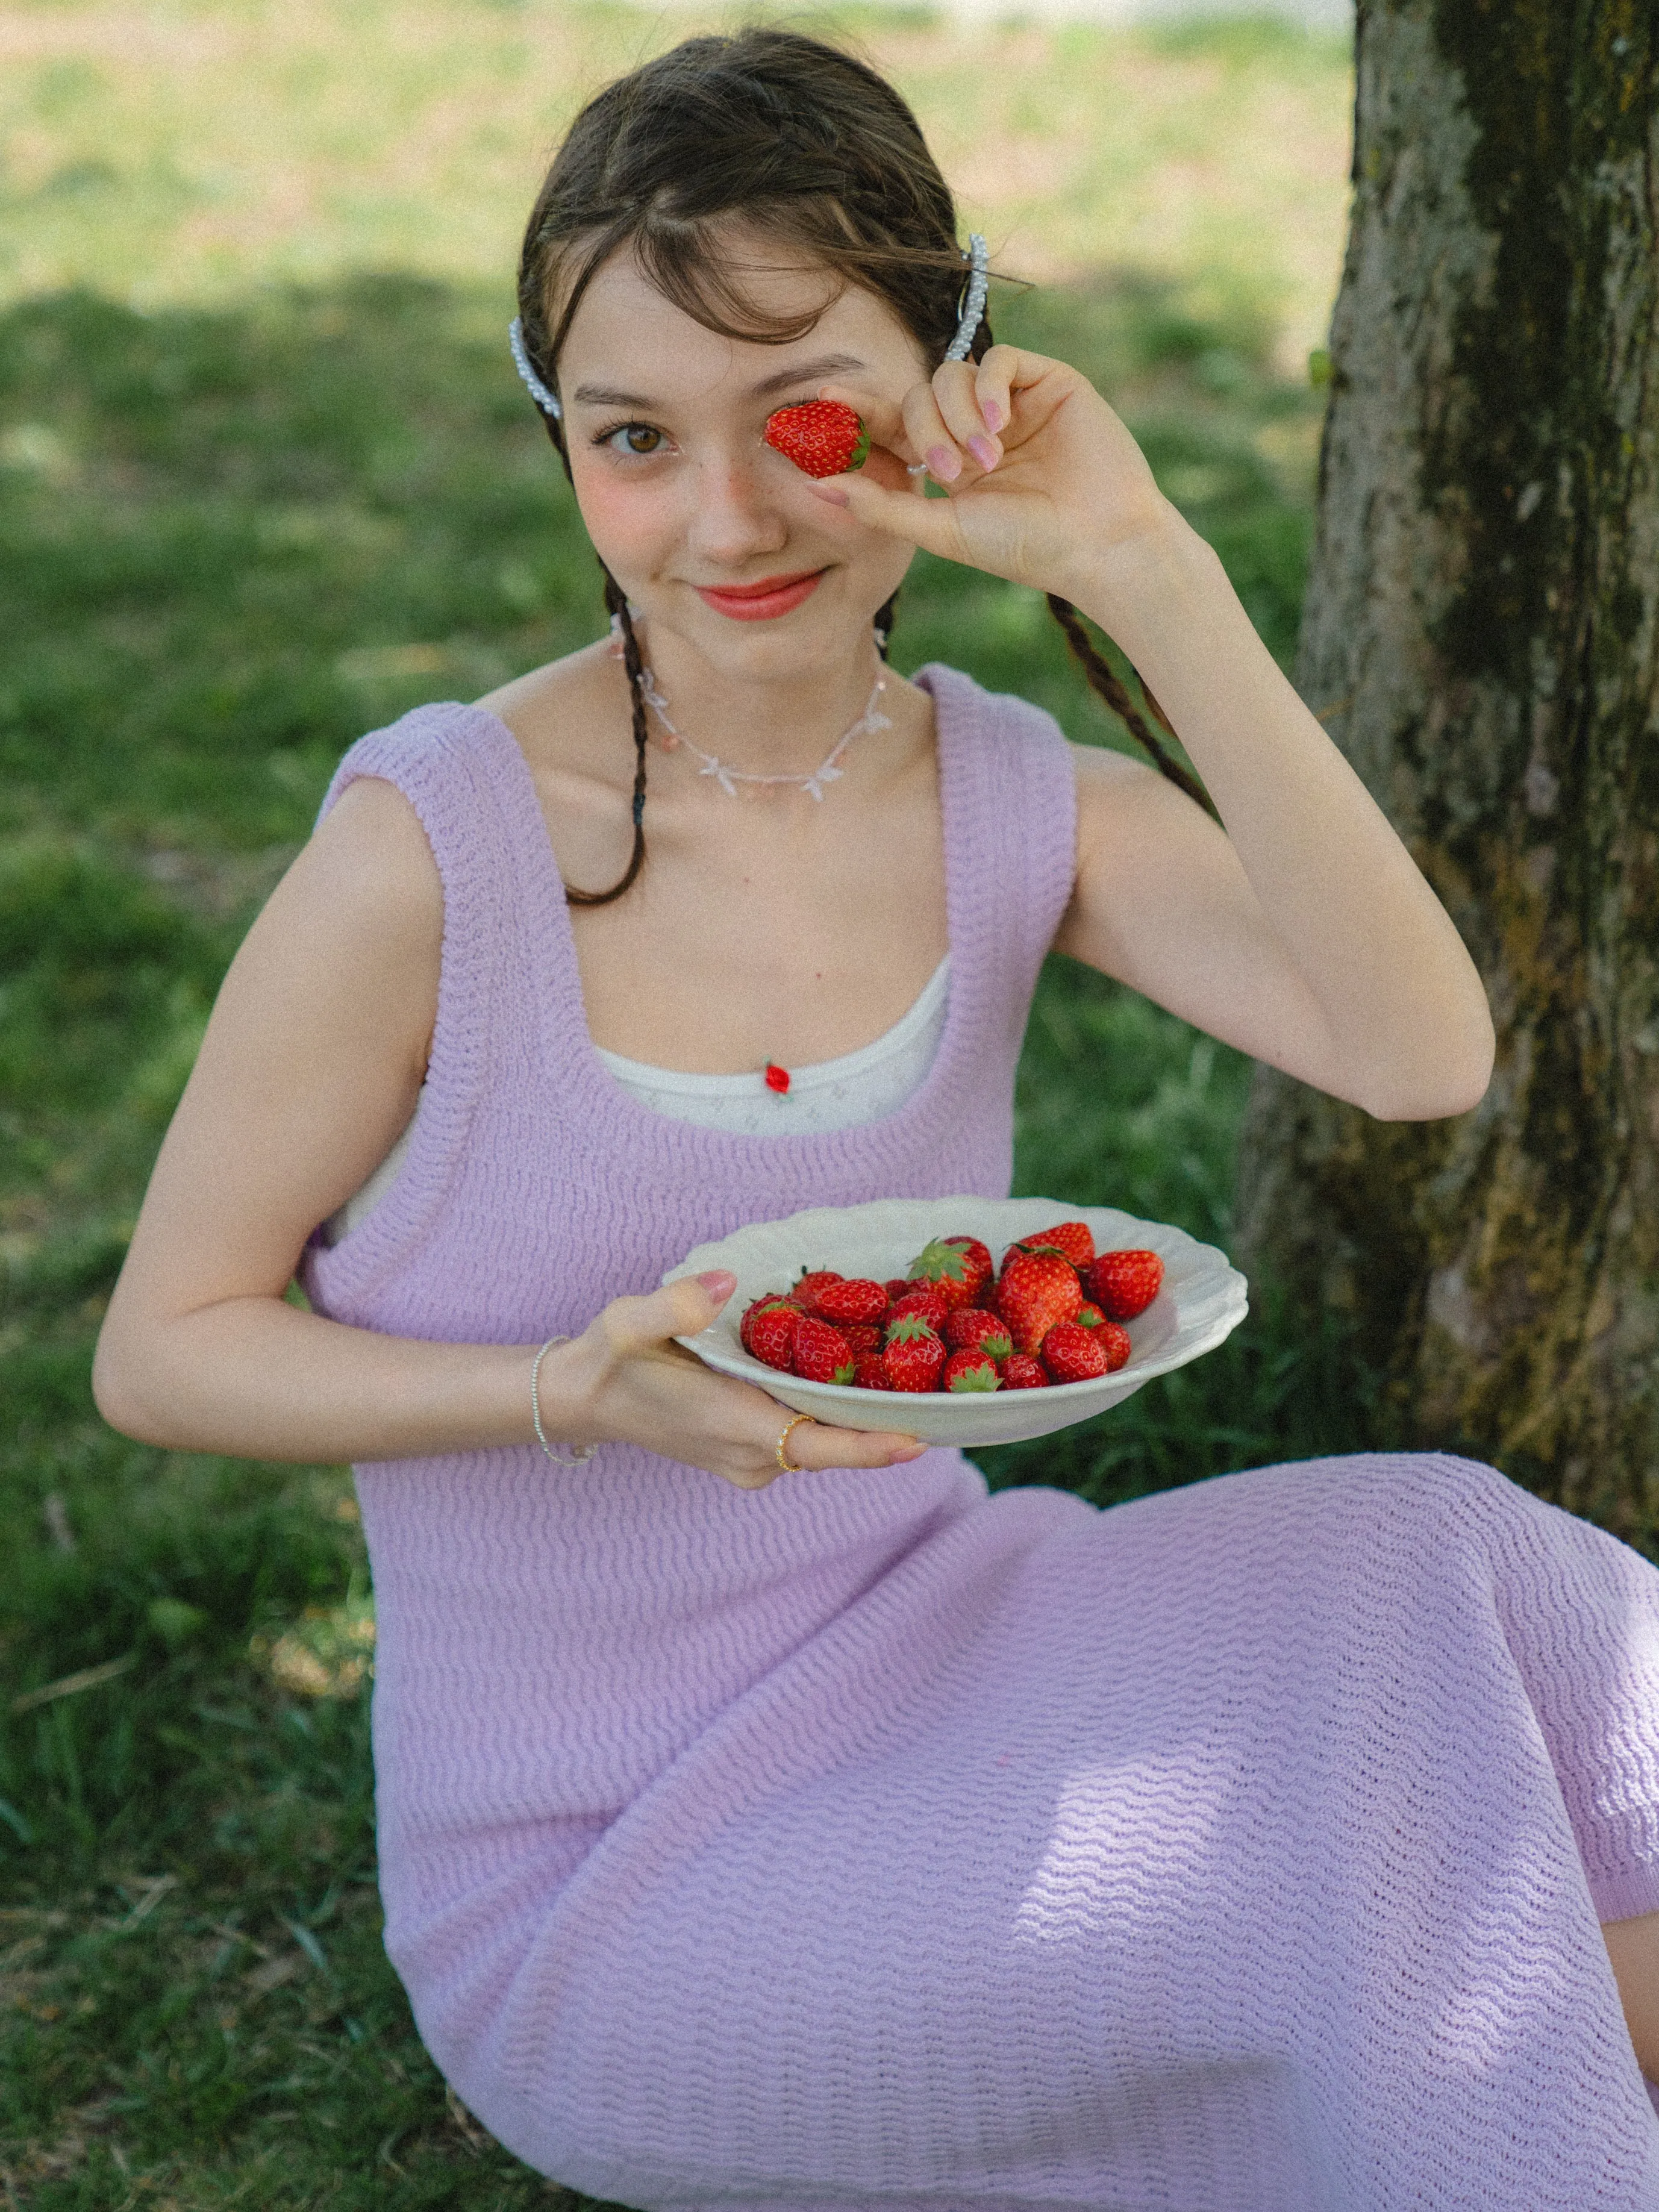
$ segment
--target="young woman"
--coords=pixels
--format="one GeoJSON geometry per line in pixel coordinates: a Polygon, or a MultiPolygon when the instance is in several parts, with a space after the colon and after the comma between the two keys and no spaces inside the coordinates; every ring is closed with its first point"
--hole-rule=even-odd
{"type": "Polygon", "coordinates": [[[1013,1065],[1041,958],[1061,948],[1234,1044],[1383,1118],[1454,1115],[1481,1097],[1494,1046],[1483,989],[1455,933],[1385,820],[1260,645],[1212,554],[1170,508],[1113,410],[1068,366],[991,342],[949,195],[902,101],[861,64],[801,36],[696,39],[608,89],[577,120],[529,223],[514,340],[604,568],[613,633],[474,704],[423,707],[351,749],[319,826],[238,954],[163,1150],[98,1352],[99,1404],[129,1434],[178,1447],[356,1463],[380,1614],[373,1729],[386,1940],[430,2050],[468,2105],[525,2160],[572,2186],[640,2207],[1036,2206],[1632,2208],[1659,2204],[1659,2130],[1637,2060],[1659,2073],[1659,1575],[1632,1551],[1466,1461],[1375,1455],[1240,1474],[1103,1512],[1040,1486],[991,1495],[971,1464],[903,1434],[807,1425],[676,1347],[731,1295],[729,1275],[652,1287],[694,1243],[810,1205],[1008,1188],[1013,1065]],[[1162,701],[1216,805],[941,666],[905,682],[883,659],[893,598],[916,545],[1054,595],[1115,637],[1162,701]],[[827,395],[854,406],[875,440],[862,471],[816,482],[762,440],[774,409],[827,395]]]}

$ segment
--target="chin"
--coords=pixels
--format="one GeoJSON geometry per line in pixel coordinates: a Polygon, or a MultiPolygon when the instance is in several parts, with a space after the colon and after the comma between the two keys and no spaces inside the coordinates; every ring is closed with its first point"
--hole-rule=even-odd
{"type": "Polygon", "coordinates": [[[828,578],[809,601],[788,614],[769,619],[743,621],[720,614],[695,599],[682,619],[659,617],[659,624],[725,674],[761,680],[796,679],[820,670],[839,675],[850,658],[869,647],[875,609],[849,608],[839,592],[825,604],[831,584],[828,578]]]}

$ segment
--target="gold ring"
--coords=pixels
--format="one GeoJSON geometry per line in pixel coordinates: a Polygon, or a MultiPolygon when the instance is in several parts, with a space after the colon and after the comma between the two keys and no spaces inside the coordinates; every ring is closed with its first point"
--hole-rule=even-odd
{"type": "Polygon", "coordinates": [[[778,1438],[775,1449],[776,1462],[781,1470],[786,1472],[796,1472],[805,1471],[787,1459],[786,1450],[787,1440],[794,1428],[805,1422],[813,1422],[815,1418],[806,1413],[799,1413],[787,1424],[778,1438]]]}

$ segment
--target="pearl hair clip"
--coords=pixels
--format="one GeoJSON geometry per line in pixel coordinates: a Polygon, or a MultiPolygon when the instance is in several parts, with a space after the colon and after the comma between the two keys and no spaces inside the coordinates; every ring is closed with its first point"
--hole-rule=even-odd
{"type": "MultiPolygon", "coordinates": [[[[962,313],[957,332],[944,357],[953,362],[966,361],[984,313],[988,290],[988,249],[984,235],[969,234],[970,271],[962,313]]],[[[515,316],[508,329],[509,343],[517,371],[540,410],[556,422],[562,419],[562,404],[542,380],[530,361],[524,342],[521,318],[515,316]]]]}
{"type": "Polygon", "coordinates": [[[542,381],[530,361],[524,343],[521,319],[515,316],[508,330],[509,343],[514,360],[519,374],[538,407],[554,420],[562,420],[562,408],[560,400],[542,381]]]}
{"type": "Polygon", "coordinates": [[[969,234],[970,271],[963,307],[957,330],[944,356],[946,361],[966,362],[984,313],[988,293],[988,248],[984,235],[975,233],[969,234]]]}

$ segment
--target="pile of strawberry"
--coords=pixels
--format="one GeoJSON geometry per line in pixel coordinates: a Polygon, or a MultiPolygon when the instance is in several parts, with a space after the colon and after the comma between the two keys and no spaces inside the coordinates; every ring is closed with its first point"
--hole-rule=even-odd
{"type": "Polygon", "coordinates": [[[880,1281],[806,1269],[789,1291],[757,1297],[743,1314],[739,1333],[744,1350],[768,1366],[806,1379],[883,1391],[933,1393],[1039,1388],[1094,1379],[1123,1366],[1133,1347],[1124,1323],[1149,1307],[1163,1282],[1163,1262],[1149,1249],[1120,1249],[1097,1255],[1087,1224],[1067,1221],[1009,1245],[998,1273],[989,1249],[976,1238],[957,1235],[931,1241],[913,1261],[905,1277],[880,1281]]]}

